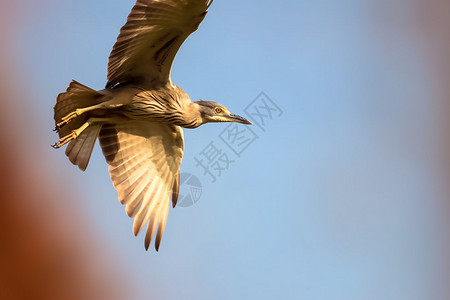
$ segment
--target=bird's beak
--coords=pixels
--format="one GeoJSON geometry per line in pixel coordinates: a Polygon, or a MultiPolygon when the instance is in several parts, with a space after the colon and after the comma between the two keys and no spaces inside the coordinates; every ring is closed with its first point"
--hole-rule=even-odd
{"type": "Polygon", "coordinates": [[[252,122],[238,115],[232,114],[230,114],[226,116],[228,118],[230,122],[234,122],[243,124],[252,125],[252,122]]]}

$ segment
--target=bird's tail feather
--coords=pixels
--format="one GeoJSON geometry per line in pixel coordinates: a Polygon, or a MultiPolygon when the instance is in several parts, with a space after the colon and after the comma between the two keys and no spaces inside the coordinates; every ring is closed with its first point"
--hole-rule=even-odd
{"type": "MultiPolygon", "coordinates": [[[[88,107],[100,103],[102,100],[102,94],[78,82],[73,80],[65,92],[58,95],[56,104],[54,108],[54,115],[55,125],[60,122],[62,118],[75,111],[76,109],[88,107]]],[[[58,129],[59,137],[63,137],[79,127],[87,121],[88,115],[85,114],[77,117],[69,123],[58,129]]]]}
{"type": "MultiPolygon", "coordinates": [[[[54,115],[55,125],[60,122],[62,118],[73,112],[77,109],[87,107],[98,104],[102,101],[102,94],[76,81],[72,81],[67,89],[67,91],[58,95],[56,104],[54,108],[54,115]]],[[[65,152],[71,162],[84,171],[87,166],[96,140],[101,129],[101,124],[97,125],[91,125],[86,129],[74,140],[69,143],[65,152]]],[[[82,126],[89,119],[89,114],[82,114],[60,128],[57,129],[60,138],[61,138],[69,134],[74,130],[82,126]]]]}
{"type": "Polygon", "coordinates": [[[65,152],[69,159],[73,164],[78,166],[82,171],[85,171],[88,165],[95,143],[103,124],[95,124],[90,126],[81,133],[76,139],[71,141],[68,145],[65,152]]]}

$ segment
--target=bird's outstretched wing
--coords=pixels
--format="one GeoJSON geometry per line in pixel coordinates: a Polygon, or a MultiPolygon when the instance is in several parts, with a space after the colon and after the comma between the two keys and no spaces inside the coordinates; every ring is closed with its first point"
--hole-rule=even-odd
{"type": "Polygon", "coordinates": [[[99,140],[106,160],[109,164],[109,170],[114,186],[117,190],[120,202],[125,205],[128,216],[134,217],[133,231],[136,236],[148,221],[145,244],[147,250],[158,225],[155,243],[156,250],[158,250],[166,222],[171,196],[174,207],[178,196],[179,180],[179,168],[183,153],[183,133],[180,127],[162,123],[130,120],[111,125],[104,125],[100,133],[99,140]]]}
{"type": "Polygon", "coordinates": [[[157,85],[163,85],[170,82],[170,72],[175,55],[186,38],[199,27],[207,12],[212,0],[138,0],[128,16],[127,22],[122,28],[110,55],[108,65],[107,88],[111,87],[118,83],[131,82],[150,87],[157,85]]]}

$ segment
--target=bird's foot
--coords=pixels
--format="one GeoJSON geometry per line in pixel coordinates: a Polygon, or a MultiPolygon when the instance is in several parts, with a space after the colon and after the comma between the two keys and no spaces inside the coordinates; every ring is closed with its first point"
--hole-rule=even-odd
{"type": "Polygon", "coordinates": [[[57,131],[63,126],[67,124],[75,118],[80,115],[81,115],[80,111],[77,109],[74,111],[62,118],[60,122],[56,124],[55,131],[57,131]]]}
{"type": "Polygon", "coordinates": [[[73,130],[72,133],[59,139],[55,144],[51,145],[54,149],[58,149],[72,140],[77,138],[79,134],[78,134],[77,130],[73,130]]]}

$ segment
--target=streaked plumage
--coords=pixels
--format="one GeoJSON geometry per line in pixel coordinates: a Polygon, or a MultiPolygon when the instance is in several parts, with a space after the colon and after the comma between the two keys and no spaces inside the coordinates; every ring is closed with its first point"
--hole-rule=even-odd
{"type": "Polygon", "coordinates": [[[109,88],[120,82],[138,82],[140,86],[152,88],[170,82],[170,72],[174,58],[181,45],[188,36],[197,29],[204,18],[212,1],[198,0],[199,1],[179,0],[150,1],[138,0],[128,17],[127,22],[122,28],[109,58],[107,82],[106,88],[109,88]]]}
{"type": "Polygon", "coordinates": [[[176,206],[180,181],[180,165],[183,154],[183,132],[181,127],[194,128],[208,122],[236,122],[250,124],[246,119],[232,114],[224,107],[217,103],[205,101],[192,102],[187,94],[180,88],[171,82],[170,72],[175,55],[185,39],[198,28],[205,16],[212,0],[138,0],[121,30],[109,58],[106,89],[96,91],[73,80],[66,92],[59,95],[54,110],[55,123],[60,139],[53,147],[58,148],[69,142],[66,153],[71,162],[84,171],[88,164],[97,136],[109,167],[109,171],[114,185],[118,192],[119,201],[126,206],[126,213],[134,219],[133,232],[136,236],[148,222],[144,246],[147,250],[156,231],[155,248],[158,250],[167,219],[170,201],[176,206]]]}

